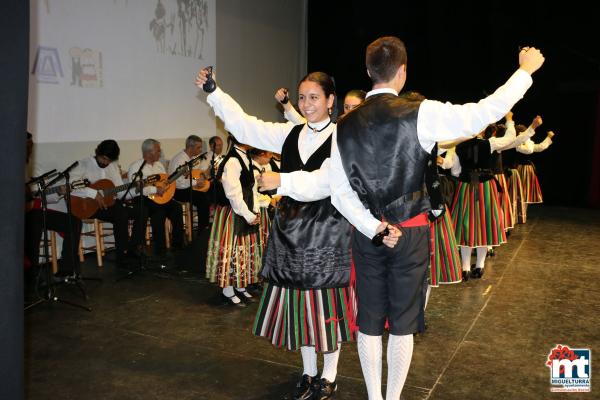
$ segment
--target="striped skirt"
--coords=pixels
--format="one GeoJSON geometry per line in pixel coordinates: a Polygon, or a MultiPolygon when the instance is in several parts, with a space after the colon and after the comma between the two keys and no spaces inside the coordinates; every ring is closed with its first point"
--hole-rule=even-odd
{"type": "Polygon", "coordinates": [[[461,260],[456,239],[454,228],[451,219],[450,212],[446,206],[446,211],[443,216],[430,223],[431,233],[431,248],[430,271],[430,278],[429,282],[430,286],[437,287],[441,284],[447,284],[458,283],[462,281],[461,264],[461,260]]]}
{"type": "Polygon", "coordinates": [[[510,169],[511,175],[509,181],[508,181],[510,197],[512,202],[513,220],[515,224],[520,221],[522,223],[526,223],[526,211],[523,193],[522,183],[518,169],[510,169]]]}
{"type": "MultiPolygon", "coordinates": [[[[243,288],[259,281],[259,275],[262,265],[263,250],[266,243],[261,232],[262,226],[256,231],[241,235],[236,235],[234,214],[232,209],[227,206],[216,206],[213,223],[208,244],[206,264],[206,277],[211,283],[216,283],[221,287],[232,286],[243,288]]],[[[264,216],[261,212],[261,223],[262,225],[264,216]]]]}
{"type": "Polygon", "coordinates": [[[473,185],[466,182],[459,182],[457,188],[451,212],[458,245],[468,247],[478,247],[497,246],[506,242],[506,237],[504,225],[504,215],[498,203],[498,194],[494,179],[473,185]]]}
{"type": "Polygon", "coordinates": [[[354,315],[353,303],[351,299],[352,289],[348,287],[331,289],[312,289],[308,290],[283,288],[268,282],[264,289],[254,323],[253,330],[254,335],[266,338],[276,347],[283,347],[292,351],[298,350],[302,346],[314,346],[317,352],[331,352],[337,349],[338,343],[354,340],[349,324],[349,316],[354,315]]]}
{"type": "Polygon", "coordinates": [[[499,204],[501,208],[504,215],[504,223],[505,229],[513,229],[514,227],[512,207],[512,202],[510,198],[510,194],[508,189],[508,185],[504,173],[500,174],[496,174],[495,177],[500,187],[499,190],[502,189],[502,192],[498,192],[499,204]]]}
{"type": "Polygon", "coordinates": [[[539,183],[535,168],[532,164],[525,164],[517,166],[521,177],[524,198],[524,202],[528,204],[539,203],[543,203],[543,198],[541,189],[539,183]]]}

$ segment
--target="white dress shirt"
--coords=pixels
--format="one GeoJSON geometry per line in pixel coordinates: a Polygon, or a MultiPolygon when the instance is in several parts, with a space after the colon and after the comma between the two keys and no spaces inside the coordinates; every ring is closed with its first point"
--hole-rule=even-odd
{"type": "MultiPolygon", "coordinates": [[[[254,207],[251,211],[243,198],[243,193],[240,178],[242,171],[242,167],[239,161],[236,157],[230,157],[225,164],[221,180],[225,194],[230,203],[231,207],[236,214],[242,216],[249,223],[253,222],[259,209],[259,201],[256,180],[252,188],[254,200],[254,207]]],[[[251,166],[248,161],[247,156],[244,150],[235,147],[236,151],[244,163],[245,167],[251,171],[251,166]]]]}
{"type": "MultiPolygon", "coordinates": [[[[142,169],[142,178],[144,179],[152,175],[159,174],[167,174],[164,165],[159,161],[157,161],[152,164],[146,163],[142,169]]],[[[130,164],[128,171],[128,178],[131,182],[134,174],[138,171],[144,160],[140,159],[130,164]]],[[[143,195],[147,196],[153,194],[157,194],[157,188],[154,186],[145,186],[143,190],[143,195]]]]}
{"type": "MultiPolygon", "coordinates": [[[[102,179],[109,179],[116,187],[123,184],[117,160],[113,162],[103,169],[97,163],[95,157],[91,156],[79,161],[77,166],[70,171],[69,178],[70,183],[80,180],[86,179],[92,184],[102,179]]],[[[48,208],[56,211],[67,212],[66,202],[63,196],[52,195],[47,197],[48,203],[48,208]]],[[[72,191],[71,196],[95,199],[97,194],[97,190],[87,187],[72,191]]],[[[64,178],[57,183],[59,186],[65,183],[64,178]]]]}
{"type": "Polygon", "coordinates": [[[521,145],[516,148],[517,151],[523,154],[531,154],[535,152],[541,152],[547,149],[552,143],[552,138],[547,137],[540,143],[536,144],[530,139],[521,145]]]}
{"type": "MultiPolygon", "coordinates": [[[[169,176],[180,166],[191,160],[191,159],[185,151],[184,149],[178,153],[171,159],[169,163],[168,172],[169,176]]],[[[176,179],[176,189],[188,189],[190,186],[189,179],[185,174],[176,179]]],[[[196,179],[192,179],[192,185],[196,186],[198,182],[196,179]]],[[[198,162],[193,169],[198,171],[200,168],[198,162]]]]}
{"type": "MultiPolygon", "coordinates": [[[[528,73],[519,69],[510,77],[508,81],[491,95],[481,100],[477,103],[458,105],[431,100],[424,100],[419,107],[417,122],[417,135],[422,148],[430,153],[436,141],[445,141],[470,137],[478,133],[486,126],[501,119],[525,93],[532,83],[532,79],[528,73]]],[[[334,132],[332,147],[330,175],[332,203],[361,233],[370,238],[374,236],[380,223],[364,206],[349,183],[343,167],[337,143],[337,136],[334,132]]],[[[374,90],[368,93],[367,97],[381,93],[388,93],[397,94],[392,88],[383,88],[374,90]]]]}
{"type": "MultiPolygon", "coordinates": [[[[296,124],[292,122],[282,123],[276,123],[266,122],[246,114],[236,101],[218,87],[214,92],[207,97],[207,102],[213,109],[215,113],[224,123],[225,129],[232,133],[238,141],[248,144],[256,148],[280,153],[286,138],[296,124]]],[[[328,197],[330,193],[328,167],[329,159],[325,159],[319,170],[311,172],[301,171],[280,174],[281,186],[277,189],[277,194],[291,197],[299,201],[315,201],[328,197]]],[[[298,148],[302,162],[306,163],[310,157],[335,131],[335,125],[327,119],[309,126],[318,130],[324,129],[320,132],[314,132],[305,125],[299,135],[298,148]]]]}

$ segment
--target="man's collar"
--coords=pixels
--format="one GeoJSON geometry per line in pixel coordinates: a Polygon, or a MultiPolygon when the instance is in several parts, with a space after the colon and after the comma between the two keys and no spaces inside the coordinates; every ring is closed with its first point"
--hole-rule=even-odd
{"type": "Polygon", "coordinates": [[[398,92],[391,88],[377,88],[379,89],[374,89],[368,92],[366,96],[367,98],[371,96],[380,94],[387,93],[392,94],[396,96],[398,95],[398,92]]]}

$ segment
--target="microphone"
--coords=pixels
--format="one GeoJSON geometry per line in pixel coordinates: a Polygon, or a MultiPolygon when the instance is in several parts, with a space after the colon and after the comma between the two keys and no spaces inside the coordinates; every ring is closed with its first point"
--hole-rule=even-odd
{"type": "Polygon", "coordinates": [[[73,163],[62,172],[61,175],[64,175],[68,173],[79,164],[79,161],[76,161],[73,163]]]}
{"type": "Polygon", "coordinates": [[[57,175],[58,173],[55,168],[37,177],[33,177],[25,184],[28,185],[37,182],[41,180],[50,179],[57,175]]]}

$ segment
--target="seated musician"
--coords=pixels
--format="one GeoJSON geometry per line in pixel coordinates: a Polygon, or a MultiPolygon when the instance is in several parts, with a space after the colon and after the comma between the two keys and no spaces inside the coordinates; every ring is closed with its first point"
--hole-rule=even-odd
{"type": "MultiPolygon", "coordinates": [[[[181,175],[176,181],[176,189],[174,197],[177,201],[184,202],[190,202],[190,191],[192,204],[196,207],[198,219],[198,232],[200,233],[208,227],[209,221],[209,198],[207,192],[210,183],[206,179],[206,173],[210,177],[209,171],[203,171],[200,166],[201,161],[206,162],[207,158],[206,154],[202,154],[193,169],[200,172],[200,179],[192,179],[192,186],[205,191],[195,190],[191,190],[190,185],[189,174],[181,175]]],[[[195,135],[190,135],[186,140],[185,145],[185,149],[176,154],[170,161],[168,171],[171,176],[177,169],[194,158],[200,155],[202,148],[202,139],[195,135]]]]}
{"type": "MultiPolygon", "coordinates": [[[[129,247],[131,250],[129,255],[134,256],[136,246],[141,245],[143,238],[134,230],[131,242],[129,241],[128,220],[128,210],[120,200],[120,192],[104,196],[100,189],[122,186],[123,182],[118,164],[120,149],[116,141],[109,139],[101,142],[95,149],[95,155],[82,159],[71,173],[71,180],[87,179],[92,186],[73,191],[70,196],[94,199],[96,203],[97,211],[90,216],[81,216],[87,218],[96,218],[113,224],[115,243],[117,254],[117,265],[121,266],[125,264],[129,247]]],[[[133,211],[130,216],[134,219],[139,219],[139,212],[133,211]]],[[[77,215],[76,202],[73,202],[73,213],[77,215]]]]}
{"type": "MultiPolygon", "coordinates": [[[[47,194],[48,210],[46,214],[46,229],[60,233],[63,233],[63,239],[61,253],[61,259],[58,265],[58,269],[57,276],[67,276],[79,271],[78,245],[81,229],[81,221],[75,217],[71,217],[71,229],[68,228],[69,224],[69,219],[67,214],[66,204],[63,197],[59,193],[47,194]]],[[[27,201],[31,200],[31,209],[26,212],[25,221],[25,254],[32,266],[39,265],[40,247],[43,231],[43,216],[40,204],[39,198],[28,198],[27,201]]],[[[31,134],[27,132],[27,164],[29,164],[33,143],[31,134]]],[[[27,191],[28,193],[35,192],[36,188],[32,187],[27,191]]],[[[35,171],[35,175],[40,175],[42,171],[35,171]]],[[[26,182],[31,177],[26,175],[26,182]]],[[[31,170],[28,165],[26,171],[31,170]]]]}
{"type": "MultiPolygon", "coordinates": [[[[172,226],[172,248],[177,249],[183,247],[183,230],[182,209],[180,204],[172,199],[168,200],[163,204],[159,204],[148,197],[161,196],[167,193],[168,188],[162,186],[159,181],[156,185],[144,187],[143,191],[144,199],[144,204],[150,216],[153,236],[154,254],[160,257],[166,255],[165,240],[165,222],[166,218],[170,219],[172,226]]],[[[165,178],[167,177],[165,168],[159,161],[161,153],[160,142],[153,139],[146,139],[142,144],[141,148],[142,152],[142,158],[134,162],[129,166],[128,175],[130,182],[141,166],[142,178],[146,178],[152,175],[159,174],[163,174],[165,178]]]]}

